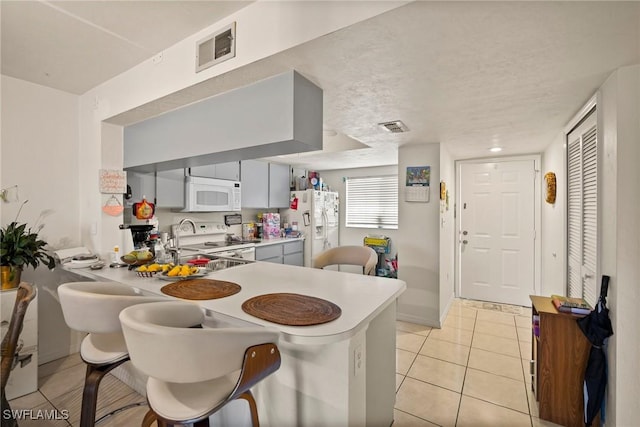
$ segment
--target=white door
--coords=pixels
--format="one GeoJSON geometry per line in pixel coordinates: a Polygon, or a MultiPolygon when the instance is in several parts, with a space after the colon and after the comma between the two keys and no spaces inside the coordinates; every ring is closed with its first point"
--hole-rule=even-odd
{"type": "Polygon", "coordinates": [[[526,306],[530,305],[529,295],[534,294],[535,236],[535,160],[515,160],[484,163],[463,163],[460,167],[460,227],[459,246],[461,297],[466,298],[526,306]]]}

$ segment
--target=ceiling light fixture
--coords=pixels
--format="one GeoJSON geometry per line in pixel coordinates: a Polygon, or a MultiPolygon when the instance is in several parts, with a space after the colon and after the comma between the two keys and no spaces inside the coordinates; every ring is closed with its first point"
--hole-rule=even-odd
{"type": "Polygon", "coordinates": [[[502,151],[502,148],[500,147],[493,147],[489,149],[489,151],[494,152],[498,152],[502,151]]]}

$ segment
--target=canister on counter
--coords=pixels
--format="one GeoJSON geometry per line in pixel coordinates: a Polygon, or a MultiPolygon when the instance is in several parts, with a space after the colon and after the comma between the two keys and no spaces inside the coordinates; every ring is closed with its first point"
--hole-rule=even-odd
{"type": "Polygon", "coordinates": [[[246,223],[242,224],[242,235],[243,239],[252,239],[256,237],[256,230],[255,223],[251,222],[250,223],[246,223]]]}

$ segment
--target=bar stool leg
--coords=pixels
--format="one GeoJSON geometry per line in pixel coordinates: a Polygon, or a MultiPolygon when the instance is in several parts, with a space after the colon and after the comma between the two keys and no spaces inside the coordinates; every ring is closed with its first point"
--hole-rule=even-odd
{"type": "Polygon", "coordinates": [[[151,427],[155,421],[159,422],[157,423],[158,427],[161,427],[160,420],[157,419],[155,412],[153,410],[149,409],[145,415],[142,422],[141,427],[151,427]]]}
{"type": "Polygon", "coordinates": [[[129,360],[129,357],[111,364],[96,366],[98,365],[87,364],[87,368],[83,393],[81,413],[80,427],[94,427],[97,404],[98,392],[98,388],[101,380],[109,371],[129,360]]]}
{"type": "Polygon", "coordinates": [[[252,419],[252,423],[253,427],[259,427],[259,422],[256,402],[251,392],[249,390],[238,396],[238,399],[244,399],[248,402],[252,419]]]}

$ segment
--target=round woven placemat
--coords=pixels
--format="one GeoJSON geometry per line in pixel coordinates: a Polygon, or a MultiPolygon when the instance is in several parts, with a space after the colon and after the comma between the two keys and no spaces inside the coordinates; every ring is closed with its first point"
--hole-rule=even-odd
{"type": "Polygon", "coordinates": [[[162,287],[160,291],[165,294],[179,298],[193,300],[205,300],[223,298],[238,293],[241,289],[240,285],[232,282],[208,279],[187,279],[174,282],[162,287]]]}
{"type": "Polygon", "coordinates": [[[257,296],[247,300],[242,304],[242,308],[246,313],[264,320],[280,324],[292,326],[304,326],[315,325],[329,322],[338,318],[341,314],[341,309],[335,304],[331,302],[320,298],[292,293],[271,293],[257,296]]]}

